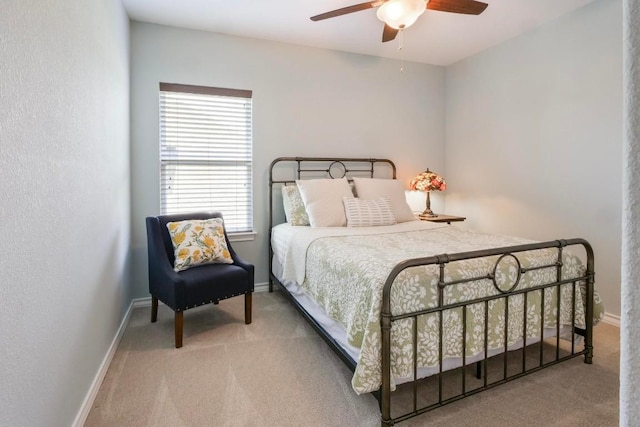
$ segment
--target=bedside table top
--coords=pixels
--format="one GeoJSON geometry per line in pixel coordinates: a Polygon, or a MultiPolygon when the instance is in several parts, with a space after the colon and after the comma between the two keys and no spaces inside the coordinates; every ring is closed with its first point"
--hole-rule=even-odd
{"type": "Polygon", "coordinates": [[[455,216],[451,215],[438,214],[437,216],[433,217],[419,217],[420,220],[433,222],[440,223],[445,223],[458,222],[466,220],[466,217],[455,216]]]}

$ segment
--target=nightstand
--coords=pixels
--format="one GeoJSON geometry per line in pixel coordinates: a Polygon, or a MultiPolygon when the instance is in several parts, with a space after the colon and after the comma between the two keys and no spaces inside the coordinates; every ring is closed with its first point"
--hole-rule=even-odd
{"type": "Polygon", "coordinates": [[[451,222],[459,222],[463,221],[467,218],[465,217],[456,216],[440,214],[434,217],[419,217],[420,220],[433,222],[440,223],[444,223],[451,224],[451,222]]]}

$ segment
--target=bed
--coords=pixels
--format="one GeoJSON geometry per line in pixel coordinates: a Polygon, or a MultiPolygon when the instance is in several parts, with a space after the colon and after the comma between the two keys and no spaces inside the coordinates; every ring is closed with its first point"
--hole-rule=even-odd
{"type": "Polygon", "coordinates": [[[582,239],[535,242],[513,237],[482,234],[448,225],[415,220],[397,221],[385,217],[387,208],[393,211],[391,196],[381,199],[371,227],[371,212],[364,209],[367,215],[348,215],[355,190],[370,191],[363,183],[384,187],[397,177],[393,161],[382,159],[283,157],[272,161],[269,178],[270,256],[270,292],[275,282],[353,372],[352,387],[356,393],[373,393],[380,402],[381,425],[388,426],[543,368],[580,356],[590,364],[593,356],[592,327],[604,315],[603,307],[594,289],[593,252],[588,242],[582,239]],[[324,202],[314,205],[307,189],[316,182],[332,186],[331,193],[343,192],[349,226],[327,226],[317,219],[331,216],[324,202]],[[303,225],[294,217],[308,212],[313,226],[303,225]],[[392,392],[403,399],[392,410],[392,392]],[[303,203],[287,195],[303,192],[303,203]],[[346,179],[352,183],[350,188],[336,181],[346,179]]]}

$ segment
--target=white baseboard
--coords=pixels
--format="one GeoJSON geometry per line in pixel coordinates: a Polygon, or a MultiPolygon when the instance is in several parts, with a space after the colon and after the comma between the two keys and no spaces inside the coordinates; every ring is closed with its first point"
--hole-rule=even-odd
{"type": "MultiPolygon", "coordinates": [[[[90,388],[72,425],[74,427],[82,427],[85,423],[95,399],[113,358],[131,317],[132,310],[135,308],[151,306],[151,297],[132,299],[126,312],[107,352],[95,376],[90,388]]],[[[254,284],[254,292],[268,292],[268,283],[254,284]]]]}
{"type": "Polygon", "coordinates": [[[106,354],[95,376],[90,388],[72,425],[74,427],[82,427],[85,423],[98,392],[103,381],[127,326],[130,318],[133,307],[136,305],[137,301],[135,298],[131,302],[126,312],[106,354]]]}
{"type": "Polygon", "coordinates": [[[268,292],[269,287],[268,289],[269,284],[268,282],[264,282],[264,283],[255,284],[254,287],[254,292],[268,292]]]}
{"type": "MultiPolygon", "coordinates": [[[[150,307],[151,305],[151,297],[146,297],[142,298],[135,299],[132,303],[132,308],[150,307]]],[[[159,306],[163,303],[159,301],[159,306]]]]}
{"type": "Polygon", "coordinates": [[[609,313],[605,313],[604,318],[603,316],[602,322],[605,323],[615,326],[620,327],[621,325],[621,320],[620,316],[614,315],[609,313]]]}

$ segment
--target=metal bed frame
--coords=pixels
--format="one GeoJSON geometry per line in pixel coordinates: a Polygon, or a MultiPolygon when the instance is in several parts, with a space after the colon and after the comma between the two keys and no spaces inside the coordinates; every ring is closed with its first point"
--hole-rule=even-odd
{"type": "MultiPolygon", "coordinates": [[[[577,238],[475,251],[406,260],[395,265],[384,283],[381,316],[382,344],[382,386],[374,395],[379,400],[382,427],[389,426],[536,371],[582,355],[585,363],[591,364],[593,355],[594,255],[591,245],[585,240],[577,238]],[[392,418],[391,410],[391,330],[393,322],[405,319],[413,319],[413,354],[417,355],[417,318],[434,313],[438,315],[439,323],[439,371],[436,375],[438,383],[438,397],[436,402],[419,406],[418,391],[421,381],[417,375],[417,357],[413,356],[413,379],[402,387],[410,387],[412,396],[411,409],[392,418]],[[460,374],[461,393],[445,397],[443,391],[443,314],[449,310],[462,310],[462,355],[466,354],[466,325],[467,307],[475,304],[484,304],[484,358],[476,363],[476,377],[483,380],[480,386],[471,389],[467,387],[466,374],[466,357],[462,356],[462,367],[456,369],[460,374]],[[400,314],[393,314],[391,308],[391,295],[395,278],[405,269],[425,265],[437,265],[439,269],[438,294],[438,307],[400,314]],[[543,293],[549,291],[557,293],[556,310],[557,316],[555,336],[555,350],[552,360],[544,360],[544,345],[550,340],[540,336],[538,363],[528,367],[527,356],[527,296],[534,292],[543,293]],[[489,302],[504,299],[505,323],[505,338],[501,378],[490,382],[488,372],[488,310],[489,302]],[[574,327],[571,335],[570,350],[564,349],[561,356],[560,339],[560,324],[561,286],[572,286],[572,324],[575,324],[576,286],[582,282],[586,286],[585,329],[574,327]],[[524,296],[521,368],[517,373],[508,373],[508,342],[509,298],[516,295],[524,296]],[[486,257],[497,258],[492,273],[483,276],[448,282],[444,279],[447,265],[455,262],[486,257]],[[450,304],[444,304],[444,294],[447,287],[472,282],[479,280],[490,280],[497,291],[496,295],[450,304]],[[563,249],[570,246],[582,246],[586,254],[586,272],[579,277],[563,280],[563,249]],[[558,259],[552,264],[530,268],[523,268],[517,255],[522,252],[555,247],[558,259]],[[545,268],[556,268],[556,281],[518,290],[521,276],[527,272],[545,268]],[[515,281],[506,288],[498,282],[495,273],[500,263],[508,258],[518,266],[518,273],[515,281]],[[578,352],[576,348],[576,333],[584,338],[584,348],[578,352]]],[[[396,179],[396,168],[394,163],[387,159],[296,157],[280,157],[271,162],[269,178],[269,210],[270,232],[274,225],[274,186],[291,184],[307,173],[332,178],[352,177],[358,174],[373,178],[377,166],[384,164],[390,167],[392,179],[396,179]],[[295,178],[274,179],[274,168],[289,163],[295,178]],[[328,167],[317,167],[318,163],[328,167]]],[[[269,236],[269,291],[273,292],[273,282],[278,283],[285,294],[349,368],[354,371],[357,363],[348,354],[294,298],[273,274],[272,265],[273,250],[269,236]]],[[[545,300],[541,297],[541,335],[544,334],[545,300]]]]}

